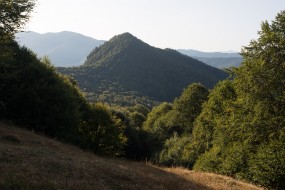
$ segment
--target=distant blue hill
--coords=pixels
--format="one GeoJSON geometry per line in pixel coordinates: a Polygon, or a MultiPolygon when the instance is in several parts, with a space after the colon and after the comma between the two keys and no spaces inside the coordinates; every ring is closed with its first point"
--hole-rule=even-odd
{"type": "Polygon", "coordinates": [[[183,54],[193,57],[197,57],[212,58],[225,58],[240,57],[241,59],[241,55],[237,52],[232,52],[228,53],[222,52],[207,52],[199,51],[191,49],[179,49],[176,51],[178,51],[183,54]]]}
{"type": "Polygon", "coordinates": [[[16,34],[16,40],[22,45],[24,45],[34,51],[40,57],[47,55],[55,66],[68,67],[73,66],[77,66],[83,64],[87,56],[94,48],[99,46],[105,42],[103,40],[99,40],[76,33],[72,32],[64,31],[57,33],[49,33],[41,34],[34,32],[24,32],[16,34]]]}
{"type": "Polygon", "coordinates": [[[226,53],[224,52],[204,52],[191,49],[179,49],[176,51],[178,51],[183,54],[192,57],[201,61],[211,66],[222,69],[222,68],[237,67],[241,64],[242,60],[242,56],[237,52],[226,53]]]}

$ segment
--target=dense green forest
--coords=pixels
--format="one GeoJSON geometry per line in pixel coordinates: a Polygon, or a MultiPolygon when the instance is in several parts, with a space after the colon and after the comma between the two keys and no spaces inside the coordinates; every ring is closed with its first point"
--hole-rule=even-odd
{"type": "Polygon", "coordinates": [[[138,39],[129,33],[125,33],[116,36],[106,42],[101,46],[94,49],[89,55],[83,66],[71,68],[59,68],[59,72],[72,76],[78,83],[81,89],[84,89],[90,99],[97,100],[108,103],[111,105],[115,104],[123,106],[132,106],[138,103],[146,105],[147,107],[155,105],[159,102],[166,101],[173,101],[175,97],[179,96],[185,87],[194,82],[199,82],[211,89],[218,81],[227,78],[227,73],[223,71],[207,65],[195,59],[191,58],[171,49],[163,49],[155,48],[138,39]]]}
{"type": "MultiPolygon", "coordinates": [[[[229,75],[228,79],[219,82],[210,91],[208,87],[215,84],[217,78],[212,76],[210,84],[193,83],[188,86],[184,82],[185,87],[182,93],[171,102],[164,102],[152,108],[139,104],[128,107],[109,107],[100,103],[90,103],[78,87],[75,80],[68,76],[58,73],[47,58],[40,59],[32,52],[24,47],[20,47],[14,40],[14,35],[28,19],[34,5],[34,1],[29,0],[13,1],[13,5],[0,1],[0,46],[1,50],[0,59],[0,120],[14,123],[25,128],[65,142],[71,143],[98,154],[138,160],[148,159],[154,163],[169,166],[183,166],[195,170],[212,172],[235,177],[249,181],[271,189],[285,189],[285,183],[285,72],[285,31],[285,11],[279,12],[272,23],[262,22],[259,38],[251,41],[249,45],[242,49],[243,62],[239,68],[228,69],[229,75]]],[[[107,57],[100,54],[112,46],[108,43],[91,53],[84,67],[85,71],[96,69],[121,70],[127,69],[121,61],[118,66],[105,60],[114,60],[117,54],[113,52],[107,57]]],[[[195,69],[199,70],[200,62],[194,62],[195,67],[191,69],[192,75],[187,75],[184,71],[187,67],[184,61],[191,59],[172,50],[156,50],[168,59],[177,59],[181,61],[181,68],[175,66],[177,76],[169,77],[204,76],[216,71],[222,77],[226,76],[223,72],[215,69],[208,71],[204,64],[199,75],[194,73],[195,69]]],[[[155,92],[149,90],[143,81],[141,88],[145,88],[148,96],[169,100],[178,93],[164,95],[159,85],[162,81],[158,81],[152,88],[155,92]]],[[[134,68],[136,72],[125,77],[134,81],[139,79],[142,62],[138,61],[134,68]]],[[[162,72],[157,72],[167,67],[157,67],[148,57],[144,57],[144,62],[150,60],[155,69],[147,65],[148,70],[160,76],[162,72]]],[[[129,34],[124,34],[111,39],[115,42],[117,38],[128,38],[124,42],[133,41],[137,45],[137,39],[129,34]]],[[[127,46],[120,55],[134,55],[135,46],[127,46]]],[[[176,87],[169,85],[169,91],[177,88],[178,82],[176,87]]],[[[139,43],[140,46],[149,47],[146,43],[139,43]]],[[[118,76],[112,76],[119,81],[118,76]]],[[[154,81],[162,79],[158,77],[154,81]]]]}
{"type": "Polygon", "coordinates": [[[142,127],[150,134],[150,158],[157,163],[167,165],[185,166],[196,170],[213,172],[248,180],[266,187],[274,189],[285,189],[285,117],[285,80],[285,57],[284,53],[285,41],[284,35],[285,27],[285,11],[281,11],[271,23],[262,22],[258,40],[252,40],[248,46],[242,49],[242,55],[244,60],[239,68],[235,68],[228,70],[232,77],[219,83],[207,94],[206,88],[198,84],[191,84],[172,104],[164,103],[154,108],[149,114],[142,127]]]}

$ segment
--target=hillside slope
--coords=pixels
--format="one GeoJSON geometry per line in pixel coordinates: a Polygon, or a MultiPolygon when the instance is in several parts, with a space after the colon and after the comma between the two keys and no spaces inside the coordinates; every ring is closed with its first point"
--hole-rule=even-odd
{"type": "Polygon", "coordinates": [[[236,189],[255,190],[262,189],[252,185],[241,182],[228,177],[205,173],[198,173],[179,168],[160,168],[149,164],[139,163],[123,160],[99,157],[90,153],[85,152],[73,146],[63,144],[58,142],[15,127],[8,126],[0,122],[0,190],[21,189],[35,190],[40,189],[44,190],[59,189],[79,190],[83,189],[86,190],[125,189],[161,189],[165,190],[180,189],[193,189],[197,190],[202,189],[236,189]]]}
{"type": "Polygon", "coordinates": [[[72,76],[78,81],[80,87],[88,92],[112,94],[112,90],[120,88],[122,92],[134,91],[143,96],[146,96],[157,101],[171,101],[176,97],[180,95],[183,89],[193,82],[199,82],[211,89],[219,80],[225,79],[227,75],[224,71],[217,69],[197,60],[170,49],[161,49],[153,47],[135,37],[129,33],[125,33],[114,37],[109,41],[105,43],[91,52],[83,66],[75,68],[61,68],[59,71],[72,76]],[[101,91],[97,92],[99,88],[101,91]]]}
{"type": "Polygon", "coordinates": [[[53,33],[49,33],[41,34],[34,32],[24,32],[16,34],[16,39],[20,45],[24,45],[32,50],[36,53],[41,57],[46,55],[50,58],[52,63],[56,66],[68,67],[71,66],[77,66],[83,63],[90,52],[93,48],[99,46],[104,43],[104,41],[85,36],[81,34],[76,33],[72,32],[64,31],[63,32],[53,33]]]}

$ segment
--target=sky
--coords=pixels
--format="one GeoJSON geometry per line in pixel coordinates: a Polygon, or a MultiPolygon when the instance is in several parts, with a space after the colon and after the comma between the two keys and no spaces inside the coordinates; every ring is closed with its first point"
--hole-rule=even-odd
{"type": "Polygon", "coordinates": [[[150,45],[161,48],[184,49],[192,49],[211,52],[216,51],[240,51],[243,46],[247,46],[252,39],[257,39],[261,21],[273,21],[277,13],[285,9],[285,0],[37,0],[37,4],[30,20],[24,30],[41,33],[67,31],[75,32],[101,40],[108,40],[114,36],[125,32],[129,32],[150,45]]]}

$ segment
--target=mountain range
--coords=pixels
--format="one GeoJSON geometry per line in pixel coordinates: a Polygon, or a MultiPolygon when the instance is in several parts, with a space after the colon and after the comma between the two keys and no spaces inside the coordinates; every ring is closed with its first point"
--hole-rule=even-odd
{"type": "Polygon", "coordinates": [[[178,51],[183,54],[190,56],[203,62],[214,67],[223,69],[221,68],[237,67],[241,64],[242,60],[242,56],[239,53],[235,52],[226,52],[228,53],[220,52],[204,52],[191,49],[179,49],[176,51],[178,51]]]}
{"type": "Polygon", "coordinates": [[[222,52],[207,52],[199,51],[191,49],[179,49],[176,51],[178,51],[183,54],[193,57],[197,57],[212,58],[228,58],[237,57],[241,57],[239,53],[237,52],[226,52],[228,53],[222,52]]]}
{"type": "MultiPolygon", "coordinates": [[[[16,40],[22,45],[24,45],[29,48],[35,52],[41,57],[45,55],[49,56],[53,64],[58,67],[65,67],[78,66],[83,64],[86,59],[87,55],[96,47],[101,45],[106,41],[102,40],[98,40],[77,33],[65,31],[64,32],[54,33],[49,33],[41,34],[34,32],[24,32],[16,34],[16,40]]],[[[242,58],[238,53],[210,52],[205,52],[189,49],[178,49],[179,52],[199,60],[207,64],[217,68],[225,68],[233,66],[237,67],[241,64],[242,58]]]]}
{"type": "Polygon", "coordinates": [[[125,33],[114,37],[100,46],[95,48],[87,57],[86,61],[82,66],[69,68],[57,68],[61,72],[70,75],[78,82],[79,86],[83,89],[90,95],[94,97],[97,102],[98,100],[112,104],[128,105],[132,102],[145,104],[144,100],[151,100],[146,103],[151,104],[154,102],[171,101],[180,95],[183,89],[193,82],[198,82],[211,89],[218,81],[226,78],[227,74],[221,70],[210,66],[202,62],[171,49],[161,49],[153,47],[142,41],[129,33],[125,33]],[[133,98],[139,98],[139,102],[133,98]]]}
{"type": "Polygon", "coordinates": [[[56,66],[68,67],[73,66],[77,66],[83,64],[87,56],[93,48],[98,46],[104,43],[104,40],[99,40],[76,33],[72,32],[64,31],[57,33],[49,33],[41,34],[34,32],[22,32],[16,34],[16,39],[20,45],[24,45],[34,51],[40,57],[47,55],[51,60],[52,63],[56,66]]]}

